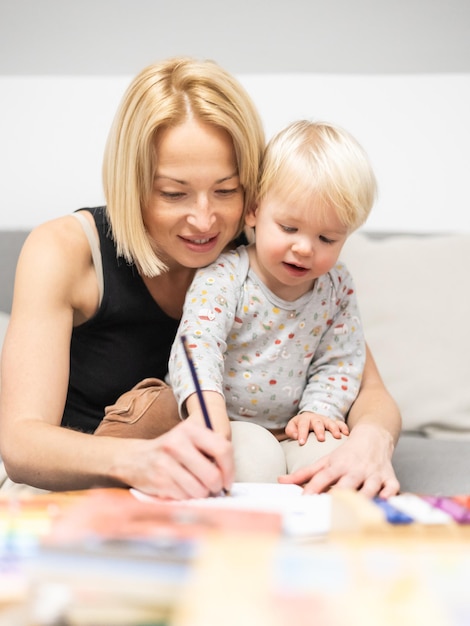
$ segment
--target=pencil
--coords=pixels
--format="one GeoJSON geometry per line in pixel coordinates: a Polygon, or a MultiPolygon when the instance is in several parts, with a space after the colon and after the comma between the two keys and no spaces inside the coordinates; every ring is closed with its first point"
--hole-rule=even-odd
{"type": "Polygon", "coordinates": [[[183,334],[181,338],[183,346],[187,359],[198,398],[201,410],[203,414],[204,420],[207,428],[214,430],[208,413],[207,406],[204,399],[199,382],[198,378],[187,341],[185,336],[183,334]]]}
{"type": "MultiPolygon", "coordinates": [[[[198,399],[207,429],[214,430],[209,415],[206,403],[204,399],[195,367],[192,357],[190,349],[187,342],[186,336],[182,335],[181,339],[188,363],[198,399]]],[[[230,495],[230,491],[224,488],[222,490],[222,495],[230,495]]]]}

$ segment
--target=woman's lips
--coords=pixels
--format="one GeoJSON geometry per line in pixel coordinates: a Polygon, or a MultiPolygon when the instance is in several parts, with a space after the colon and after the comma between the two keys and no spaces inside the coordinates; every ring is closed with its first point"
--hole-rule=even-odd
{"type": "Polygon", "coordinates": [[[190,237],[180,236],[180,238],[191,251],[200,252],[198,253],[211,251],[217,244],[218,239],[218,235],[207,235],[205,236],[197,236],[199,237],[192,236],[190,237]]]}

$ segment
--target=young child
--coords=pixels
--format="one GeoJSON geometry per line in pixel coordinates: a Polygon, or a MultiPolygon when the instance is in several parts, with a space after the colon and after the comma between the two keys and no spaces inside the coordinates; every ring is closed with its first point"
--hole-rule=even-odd
{"type": "Polygon", "coordinates": [[[170,380],[183,418],[203,419],[182,346],[181,335],[186,336],[214,428],[231,438],[231,424],[236,421],[255,423],[269,430],[279,439],[295,440],[303,447],[312,437],[323,442],[327,430],[336,440],[349,433],[345,418],[359,390],[365,358],[365,346],[352,278],[338,258],[348,236],[365,221],[375,200],[376,180],[367,156],[355,139],[341,128],[325,123],[298,121],[290,125],[271,140],[267,146],[261,169],[257,206],[247,212],[246,225],[254,229],[255,243],[222,254],[213,264],[198,270],[186,298],[181,322],[169,363],[170,380]]]}

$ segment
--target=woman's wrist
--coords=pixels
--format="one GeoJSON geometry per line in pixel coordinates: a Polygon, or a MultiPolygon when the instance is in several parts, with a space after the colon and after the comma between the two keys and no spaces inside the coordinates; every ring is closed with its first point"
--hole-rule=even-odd
{"type": "Polygon", "coordinates": [[[396,442],[395,438],[388,428],[372,420],[370,421],[363,421],[357,424],[350,430],[349,439],[355,439],[359,438],[368,445],[372,445],[375,447],[380,446],[388,452],[390,458],[392,457],[395,447],[396,442]]]}

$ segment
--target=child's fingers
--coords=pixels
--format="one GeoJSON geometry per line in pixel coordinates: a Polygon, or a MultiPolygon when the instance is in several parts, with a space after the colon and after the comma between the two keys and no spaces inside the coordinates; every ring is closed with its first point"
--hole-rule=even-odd
{"type": "Polygon", "coordinates": [[[297,439],[300,445],[304,445],[306,442],[308,438],[310,430],[310,424],[309,420],[303,419],[305,420],[299,420],[298,425],[298,432],[297,439]]]}
{"type": "Polygon", "coordinates": [[[296,423],[295,420],[291,419],[288,423],[285,428],[285,432],[288,437],[292,439],[298,439],[299,431],[298,433],[298,428],[296,423]]]}
{"type": "Polygon", "coordinates": [[[349,434],[349,430],[346,424],[339,420],[332,420],[330,419],[326,421],[325,428],[330,431],[330,432],[334,438],[340,439],[342,434],[347,435],[349,434]]]}
{"type": "Polygon", "coordinates": [[[312,423],[312,429],[315,434],[318,441],[323,442],[325,439],[325,425],[322,419],[315,419],[312,423]]]}
{"type": "Polygon", "coordinates": [[[341,420],[336,420],[335,423],[338,429],[341,434],[348,435],[349,433],[349,429],[346,423],[341,420]]]}

